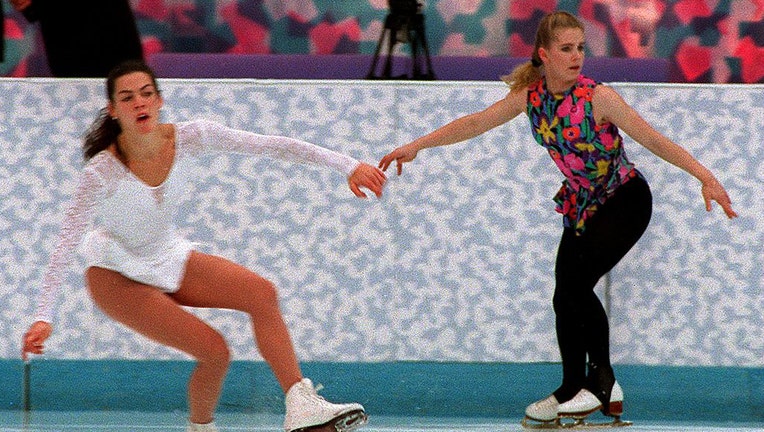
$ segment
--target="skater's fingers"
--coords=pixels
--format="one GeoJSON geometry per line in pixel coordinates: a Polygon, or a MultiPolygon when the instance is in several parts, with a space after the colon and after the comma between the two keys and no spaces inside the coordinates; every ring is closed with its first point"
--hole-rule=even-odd
{"type": "Polygon", "coordinates": [[[394,151],[389,154],[384,156],[380,161],[378,167],[383,170],[381,171],[386,171],[393,161],[397,161],[399,157],[397,153],[394,151]]]}
{"type": "Polygon", "coordinates": [[[378,198],[381,197],[384,185],[385,179],[379,177],[374,174],[377,174],[373,172],[368,174],[356,183],[360,186],[365,187],[372,191],[378,198]]]}
{"type": "Polygon", "coordinates": [[[355,195],[362,198],[366,198],[366,194],[360,191],[361,187],[367,188],[374,193],[377,197],[381,197],[384,185],[387,178],[381,170],[363,162],[350,176],[348,180],[351,189],[355,195]]]}
{"type": "Polygon", "coordinates": [[[381,159],[379,166],[384,172],[395,160],[397,167],[397,174],[402,175],[403,163],[412,161],[416,158],[418,150],[409,146],[403,146],[396,149],[381,159]]]}
{"type": "Polygon", "coordinates": [[[22,343],[22,357],[25,358],[27,353],[38,354],[44,354],[44,342],[48,339],[52,332],[52,327],[49,323],[42,321],[37,321],[31,325],[29,329],[24,335],[22,343]]]}
{"type": "Polygon", "coordinates": [[[366,194],[361,191],[361,190],[355,182],[350,181],[349,183],[349,187],[356,197],[361,198],[366,198],[367,196],[366,194]]]}
{"type": "Polygon", "coordinates": [[[24,344],[22,351],[22,359],[26,362],[29,353],[39,355],[44,354],[44,348],[45,348],[43,343],[35,340],[27,340],[24,344]]]}

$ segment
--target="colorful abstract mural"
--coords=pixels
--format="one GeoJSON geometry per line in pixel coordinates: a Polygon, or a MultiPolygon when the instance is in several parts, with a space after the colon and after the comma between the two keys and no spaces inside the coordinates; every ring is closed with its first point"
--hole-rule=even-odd
{"type": "MultiPolygon", "coordinates": [[[[764,0],[483,0],[425,0],[419,8],[425,19],[427,41],[432,55],[492,56],[527,56],[531,50],[536,26],[542,15],[556,9],[566,10],[579,16],[586,23],[588,55],[639,58],[650,57],[669,58],[672,63],[672,80],[677,82],[756,83],[764,82],[764,0]]],[[[389,12],[389,2],[384,0],[131,0],[147,56],[157,52],[293,53],[314,54],[372,54],[383,31],[385,18],[389,12]]],[[[45,75],[45,61],[37,27],[29,23],[7,3],[5,21],[6,56],[0,67],[0,74],[7,76],[26,76],[45,75]]]]}

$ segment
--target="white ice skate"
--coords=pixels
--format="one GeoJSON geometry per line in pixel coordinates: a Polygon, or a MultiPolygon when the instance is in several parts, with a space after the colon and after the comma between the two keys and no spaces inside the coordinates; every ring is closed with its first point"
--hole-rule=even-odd
{"type": "Polygon", "coordinates": [[[578,392],[574,398],[558,406],[558,414],[559,418],[568,418],[573,419],[573,423],[559,423],[564,427],[576,427],[585,428],[630,426],[632,422],[622,421],[620,417],[623,413],[623,403],[624,395],[622,389],[619,384],[615,382],[612,389],[608,409],[604,410],[601,401],[592,393],[584,388],[578,392]],[[587,421],[587,417],[599,410],[603,410],[603,414],[614,418],[609,422],[593,422],[587,421]]]}
{"type": "Polygon", "coordinates": [[[291,387],[286,396],[286,413],[284,425],[285,432],[349,432],[365,424],[368,418],[362,405],[356,403],[342,404],[334,404],[327,401],[322,397],[318,395],[311,381],[306,378],[291,387]]]}
{"type": "Polygon", "coordinates": [[[594,422],[586,420],[588,416],[603,408],[602,404],[596,396],[586,389],[579,391],[574,398],[560,405],[553,394],[526,407],[526,414],[522,422],[523,427],[530,429],[570,429],[603,428],[629,426],[632,422],[622,421],[620,417],[623,413],[623,391],[616,381],[612,389],[609,407],[609,412],[605,414],[614,418],[609,422],[594,422]],[[566,421],[562,419],[573,419],[566,421]]]}
{"type": "Polygon", "coordinates": [[[521,423],[525,428],[538,429],[556,429],[559,425],[558,409],[559,405],[554,393],[546,398],[533,403],[528,406],[525,411],[525,416],[521,423]]]}
{"type": "Polygon", "coordinates": [[[214,423],[202,424],[189,423],[187,430],[187,432],[219,432],[214,423]]]}

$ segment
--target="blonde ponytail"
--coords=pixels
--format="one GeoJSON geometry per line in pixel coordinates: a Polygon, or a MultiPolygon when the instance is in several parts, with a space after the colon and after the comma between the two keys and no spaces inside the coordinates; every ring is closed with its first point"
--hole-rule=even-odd
{"type": "Polygon", "coordinates": [[[542,76],[540,69],[541,67],[534,66],[533,61],[528,61],[515,67],[510,74],[501,77],[502,80],[510,86],[510,91],[514,91],[526,88],[540,79],[542,76]]]}

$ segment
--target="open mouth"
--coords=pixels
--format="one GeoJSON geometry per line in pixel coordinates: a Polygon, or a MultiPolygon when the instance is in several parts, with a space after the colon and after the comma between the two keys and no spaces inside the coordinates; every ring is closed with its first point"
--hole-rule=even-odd
{"type": "Polygon", "coordinates": [[[147,114],[140,114],[137,118],[137,122],[139,123],[143,123],[147,121],[148,121],[149,117],[147,114]]]}

